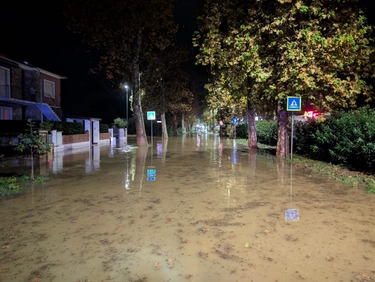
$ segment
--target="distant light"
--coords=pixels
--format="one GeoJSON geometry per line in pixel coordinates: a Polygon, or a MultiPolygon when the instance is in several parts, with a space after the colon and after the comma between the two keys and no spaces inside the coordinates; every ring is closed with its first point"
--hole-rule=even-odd
{"type": "Polygon", "coordinates": [[[304,113],[304,117],[307,118],[315,118],[319,116],[321,114],[317,111],[308,111],[304,113]]]}

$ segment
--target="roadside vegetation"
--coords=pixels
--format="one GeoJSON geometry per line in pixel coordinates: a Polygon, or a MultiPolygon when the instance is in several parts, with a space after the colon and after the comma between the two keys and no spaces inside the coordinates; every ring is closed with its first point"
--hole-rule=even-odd
{"type": "Polygon", "coordinates": [[[43,182],[49,178],[42,176],[37,176],[32,179],[32,177],[28,175],[22,175],[22,176],[0,177],[0,197],[4,197],[15,196],[23,193],[29,189],[32,183],[38,183],[43,182]]]}
{"type": "MultiPolygon", "coordinates": [[[[341,112],[320,120],[313,119],[309,119],[305,122],[298,122],[295,124],[293,153],[293,162],[296,166],[309,169],[340,181],[356,186],[364,186],[367,191],[375,194],[375,110],[368,107],[364,107],[359,109],[346,112],[341,112]]],[[[275,152],[275,143],[277,139],[277,121],[261,121],[257,122],[258,148],[273,153],[275,152]]],[[[236,142],[240,144],[247,145],[246,139],[240,139],[236,142]]]]}
{"type": "Polygon", "coordinates": [[[288,1],[282,0],[274,1],[206,0],[202,3],[198,23],[198,28],[193,39],[193,44],[199,51],[196,63],[207,68],[210,75],[206,86],[208,107],[215,115],[216,120],[230,125],[233,117],[246,117],[249,130],[248,139],[248,148],[256,148],[258,142],[255,121],[256,113],[268,117],[278,117],[276,155],[280,157],[288,158],[289,125],[287,107],[287,97],[300,97],[304,106],[310,106],[322,113],[353,109],[371,101],[373,96],[372,81],[375,66],[373,62],[375,51],[374,41],[371,35],[373,27],[368,24],[365,14],[358,7],[358,0],[330,1],[332,0],[288,1]],[[340,9],[336,8],[339,1],[340,9]]]}
{"type": "Polygon", "coordinates": [[[0,196],[13,196],[22,193],[29,188],[30,184],[44,181],[49,178],[42,176],[34,176],[34,157],[41,154],[45,154],[51,150],[50,145],[44,140],[43,136],[39,134],[39,130],[33,121],[29,119],[28,121],[27,128],[24,133],[20,134],[18,137],[18,141],[14,141],[10,142],[10,145],[14,146],[13,149],[31,157],[31,170],[30,175],[23,175],[19,176],[15,175],[9,176],[0,176],[0,196]]]}

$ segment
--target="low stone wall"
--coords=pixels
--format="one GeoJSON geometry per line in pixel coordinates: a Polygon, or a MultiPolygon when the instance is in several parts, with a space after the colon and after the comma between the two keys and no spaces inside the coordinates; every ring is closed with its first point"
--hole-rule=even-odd
{"type": "MultiPolygon", "coordinates": [[[[89,140],[89,134],[87,133],[83,134],[66,135],[62,135],[62,143],[63,145],[67,144],[71,144],[84,142],[88,142],[89,140]]],[[[111,135],[110,133],[100,133],[100,140],[109,140],[111,135]]]]}
{"type": "Polygon", "coordinates": [[[100,133],[100,140],[105,140],[110,139],[111,135],[110,133],[100,133]]]}
{"type": "Polygon", "coordinates": [[[89,140],[89,134],[87,133],[85,134],[80,134],[66,135],[62,135],[62,143],[63,145],[68,144],[78,143],[83,142],[88,142],[89,140]]]}

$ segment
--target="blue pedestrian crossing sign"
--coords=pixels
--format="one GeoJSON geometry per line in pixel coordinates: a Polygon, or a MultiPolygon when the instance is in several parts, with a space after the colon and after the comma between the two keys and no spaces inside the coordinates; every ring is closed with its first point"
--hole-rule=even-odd
{"type": "Polygon", "coordinates": [[[148,169],[147,172],[147,176],[150,177],[155,177],[156,175],[156,169],[148,169]]]}
{"type": "Polygon", "coordinates": [[[147,120],[155,120],[156,118],[155,111],[148,111],[147,114],[147,120]]]}
{"type": "Polygon", "coordinates": [[[301,111],[301,97],[296,97],[288,96],[287,99],[287,111],[301,111]]]}

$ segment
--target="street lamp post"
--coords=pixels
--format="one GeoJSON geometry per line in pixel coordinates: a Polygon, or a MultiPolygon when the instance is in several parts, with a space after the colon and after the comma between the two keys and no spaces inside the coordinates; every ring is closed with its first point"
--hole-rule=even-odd
{"type": "Polygon", "coordinates": [[[28,66],[37,70],[39,74],[39,86],[40,102],[40,121],[43,122],[43,109],[42,92],[41,75],[40,69],[37,67],[26,61],[24,61],[24,65],[25,64],[28,66]]]}
{"type": "Polygon", "coordinates": [[[124,86],[126,90],[126,114],[127,128],[129,127],[128,114],[128,97],[129,99],[128,92],[129,86],[126,84],[124,84],[124,86]]]}

